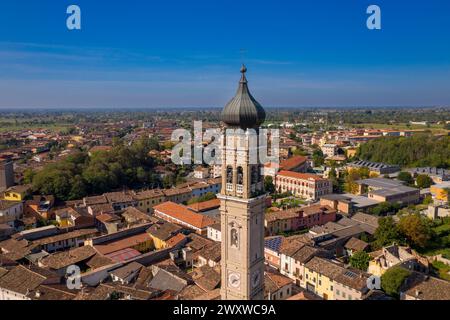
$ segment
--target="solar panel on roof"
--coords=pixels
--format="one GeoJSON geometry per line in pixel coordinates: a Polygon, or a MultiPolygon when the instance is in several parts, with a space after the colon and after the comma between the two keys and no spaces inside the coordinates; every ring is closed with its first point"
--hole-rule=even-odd
{"type": "Polygon", "coordinates": [[[357,277],[357,273],[356,275],[355,273],[351,271],[347,271],[343,274],[346,276],[351,277],[349,278],[353,278],[357,277]]]}

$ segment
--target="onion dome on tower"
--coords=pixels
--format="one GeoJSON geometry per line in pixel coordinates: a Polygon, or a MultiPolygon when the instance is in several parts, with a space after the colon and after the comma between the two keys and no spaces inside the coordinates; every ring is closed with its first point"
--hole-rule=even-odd
{"type": "Polygon", "coordinates": [[[236,94],[225,107],[222,112],[221,117],[222,121],[229,127],[235,127],[244,129],[253,128],[258,128],[265,120],[266,114],[263,108],[254,98],[249,91],[245,74],[247,70],[244,64],[241,69],[242,76],[236,94]]]}

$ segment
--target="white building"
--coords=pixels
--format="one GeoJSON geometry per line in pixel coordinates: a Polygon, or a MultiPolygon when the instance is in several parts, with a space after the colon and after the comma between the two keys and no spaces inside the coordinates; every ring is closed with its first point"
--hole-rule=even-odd
{"type": "Polygon", "coordinates": [[[218,223],[207,227],[207,235],[208,239],[215,240],[213,241],[221,242],[221,227],[220,223],[218,223]]]}
{"type": "Polygon", "coordinates": [[[23,213],[23,204],[22,202],[10,201],[0,200],[0,224],[7,224],[12,227],[16,219],[20,219],[22,217],[23,213]]]}
{"type": "Polygon", "coordinates": [[[323,153],[326,157],[332,157],[336,155],[337,153],[338,148],[336,144],[324,144],[321,148],[321,149],[323,153]]]}

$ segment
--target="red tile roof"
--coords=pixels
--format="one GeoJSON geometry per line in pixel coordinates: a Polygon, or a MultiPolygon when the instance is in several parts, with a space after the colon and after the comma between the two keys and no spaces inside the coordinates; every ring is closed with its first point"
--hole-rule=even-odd
{"type": "Polygon", "coordinates": [[[187,206],[189,208],[196,212],[201,212],[211,210],[220,207],[220,200],[218,199],[214,199],[206,201],[195,203],[187,206]]]}
{"type": "Polygon", "coordinates": [[[181,221],[194,227],[200,229],[206,228],[206,227],[215,223],[213,219],[205,215],[196,213],[190,210],[188,207],[181,205],[169,201],[158,205],[154,207],[155,213],[156,214],[159,212],[181,221]]]}
{"type": "Polygon", "coordinates": [[[306,163],[307,159],[307,157],[301,156],[295,156],[281,162],[280,165],[281,169],[284,170],[292,170],[296,168],[305,163],[306,163]]]}
{"type": "Polygon", "coordinates": [[[280,171],[278,174],[278,176],[288,177],[297,179],[310,180],[310,179],[318,181],[321,180],[327,180],[315,174],[304,173],[300,173],[289,171],[280,171]]]}
{"type": "Polygon", "coordinates": [[[182,233],[178,233],[178,234],[169,239],[166,243],[169,247],[173,247],[185,240],[187,237],[183,234],[182,233]]]}

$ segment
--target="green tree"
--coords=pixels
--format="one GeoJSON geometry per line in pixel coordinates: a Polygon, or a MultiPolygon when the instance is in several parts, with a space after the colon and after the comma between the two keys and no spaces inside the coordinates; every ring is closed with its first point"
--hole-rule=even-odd
{"type": "Polygon", "coordinates": [[[199,197],[195,197],[191,199],[186,203],[188,204],[192,204],[207,201],[211,200],[216,199],[216,195],[212,192],[209,192],[204,195],[199,197]]]}
{"type": "Polygon", "coordinates": [[[399,292],[406,279],[409,277],[410,273],[409,271],[400,267],[392,267],[385,272],[381,277],[381,286],[384,292],[392,297],[399,298],[399,292]]]}
{"type": "Polygon", "coordinates": [[[264,179],[264,185],[265,191],[271,194],[275,192],[275,186],[273,182],[273,178],[270,176],[266,176],[264,179]]]}
{"type": "Polygon", "coordinates": [[[401,234],[405,237],[410,245],[416,247],[420,247],[422,248],[427,246],[433,235],[433,231],[431,223],[429,219],[418,214],[409,214],[411,215],[406,215],[400,218],[398,225],[399,230],[401,234]]]}
{"type": "Polygon", "coordinates": [[[73,178],[72,183],[71,189],[69,195],[69,200],[73,200],[80,199],[88,195],[87,188],[87,187],[84,180],[83,180],[82,176],[78,175],[73,178]]]}
{"type": "Polygon", "coordinates": [[[414,184],[414,179],[410,173],[408,172],[403,171],[399,173],[397,177],[399,180],[404,182],[408,185],[410,185],[414,184]]]}
{"type": "Polygon", "coordinates": [[[416,181],[417,187],[421,188],[421,189],[425,188],[429,188],[433,183],[433,180],[427,175],[422,174],[417,176],[416,181]]]}
{"type": "Polygon", "coordinates": [[[319,149],[315,149],[313,152],[312,157],[314,164],[314,166],[320,166],[324,164],[324,160],[325,160],[323,152],[319,149]]]}
{"type": "Polygon", "coordinates": [[[409,137],[384,137],[373,140],[361,145],[358,149],[357,158],[371,161],[388,163],[408,167],[426,166],[448,168],[450,167],[450,136],[437,137],[428,133],[416,134],[409,137]]]}
{"type": "Polygon", "coordinates": [[[351,266],[360,270],[365,271],[366,271],[369,265],[370,257],[368,253],[364,251],[358,251],[351,256],[349,260],[351,266]]]}
{"type": "Polygon", "coordinates": [[[378,226],[374,234],[375,242],[374,240],[374,245],[379,248],[384,247],[382,246],[390,245],[395,242],[400,242],[400,234],[397,226],[394,221],[392,217],[383,217],[385,218],[380,218],[378,222],[378,226]]]}
{"type": "Polygon", "coordinates": [[[398,211],[400,209],[401,205],[397,203],[383,202],[381,203],[380,203],[374,207],[373,207],[368,210],[369,214],[371,214],[379,216],[384,216],[388,214],[389,213],[394,213],[398,211]]]}
{"type": "Polygon", "coordinates": [[[35,173],[32,169],[28,168],[24,170],[23,175],[23,180],[24,184],[31,184],[35,175],[35,173]]]}

